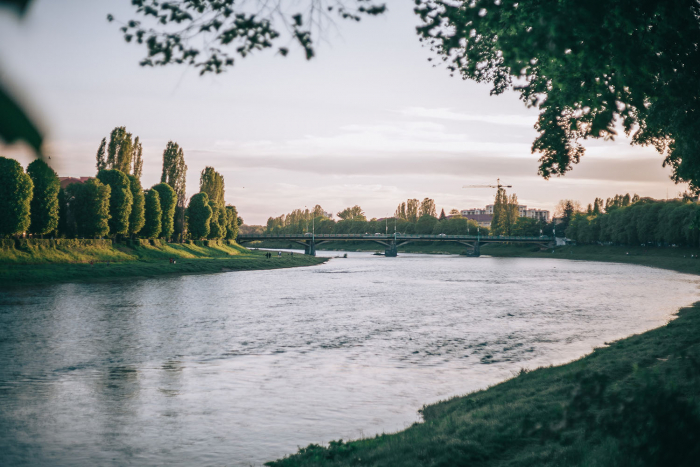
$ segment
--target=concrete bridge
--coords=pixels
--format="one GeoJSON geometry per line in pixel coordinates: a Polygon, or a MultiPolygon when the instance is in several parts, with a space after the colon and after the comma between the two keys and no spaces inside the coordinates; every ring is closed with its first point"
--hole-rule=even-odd
{"type": "Polygon", "coordinates": [[[317,247],[327,242],[348,241],[361,241],[377,243],[385,247],[385,257],[396,257],[398,248],[412,242],[452,242],[464,245],[471,249],[471,256],[480,256],[480,246],[490,243],[507,243],[539,245],[543,247],[553,246],[553,238],[547,236],[531,237],[509,236],[452,235],[436,235],[377,234],[282,234],[278,235],[270,234],[240,234],[236,240],[240,244],[256,241],[271,240],[281,240],[299,244],[303,246],[306,254],[315,256],[317,247]]]}

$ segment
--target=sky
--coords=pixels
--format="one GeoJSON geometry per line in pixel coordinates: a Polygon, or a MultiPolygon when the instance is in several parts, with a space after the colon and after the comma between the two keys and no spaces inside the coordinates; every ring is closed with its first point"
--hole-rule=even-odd
{"type": "MultiPolygon", "coordinates": [[[[96,148],[115,126],[124,126],[142,141],[144,150],[143,187],[159,183],[163,150],[170,139],[182,146],[188,168],[187,185],[188,197],[198,192],[199,175],[205,166],[212,166],[225,177],[227,202],[236,205],[246,224],[264,224],[268,217],[319,204],[331,213],[359,203],[369,218],[391,216],[399,203],[409,198],[434,198],[438,209],[482,207],[493,202],[494,189],[461,187],[465,185],[495,184],[498,177],[528,207],[553,210],[560,199],[578,199],[584,206],[597,198],[628,192],[656,198],[674,197],[686,188],[669,180],[670,169],[661,167],[663,157],[652,148],[631,146],[623,134],[614,141],[586,140],[586,156],[567,176],[545,180],[537,175],[538,155],[530,152],[538,110],[526,108],[513,91],[490,97],[490,86],[450,76],[444,68],[432,66],[433,52],[422,46],[414,30],[419,21],[407,0],[389,0],[387,14],[358,23],[341,21],[326,32],[313,60],[304,60],[302,50],[293,46],[287,58],[266,51],[239,61],[224,74],[200,76],[196,69],[182,66],[143,68],[138,65],[146,49],[123,41],[118,24],[106,22],[107,13],[124,22],[136,16],[128,0],[35,0],[22,20],[0,9],[0,80],[13,90],[44,130],[51,163],[60,176],[94,176],[96,148]]],[[[26,147],[0,145],[0,155],[17,158],[25,165],[32,159],[26,147]]]]}

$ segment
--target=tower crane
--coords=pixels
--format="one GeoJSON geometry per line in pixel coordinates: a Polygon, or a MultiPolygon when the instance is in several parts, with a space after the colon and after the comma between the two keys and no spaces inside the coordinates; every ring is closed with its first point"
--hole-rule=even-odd
{"type": "Polygon", "coordinates": [[[461,188],[498,188],[496,189],[505,188],[512,188],[512,185],[504,185],[500,184],[500,178],[497,179],[497,184],[495,185],[465,185],[461,188]]]}

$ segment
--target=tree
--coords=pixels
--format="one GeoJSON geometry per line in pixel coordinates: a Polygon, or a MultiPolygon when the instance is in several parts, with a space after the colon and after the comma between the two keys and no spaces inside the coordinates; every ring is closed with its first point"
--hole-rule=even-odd
{"type": "Polygon", "coordinates": [[[161,220],[161,236],[170,239],[173,234],[174,228],[174,216],[177,199],[174,191],[167,183],[159,183],[151,188],[159,193],[159,196],[162,213],[161,220]]]}
{"type": "Polygon", "coordinates": [[[134,139],[133,149],[133,153],[132,158],[133,166],[132,175],[139,180],[141,179],[143,166],[143,161],[142,157],[143,151],[142,145],[138,136],[134,139]]]}
{"type": "Polygon", "coordinates": [[[457,209],[454,208],[450,210],[450,215],[454,216],[458,216],[461,215],[461,212],[457,209]]]}
{"type": "Polygon", "coordinates": [[[695,0],[629,2],[625,0],[601,2],[571,0],[528,2],[517,0],[477,0],[454,2],[439,0],[418,0],[416,11],[423,23],[417,31],[445,60],[451,73],[458,73],[465,79],[493,83],[492,94],[500,94],[513,87],[526,105],[539,107],[540,113],[536,128],[539,134],[531,149],[541,154],[539,172],[545,178],[566,173],[585,153],[579,140],[589,138],[613,138],[616,134],[614,123],[619,120],[627,134],[632,136],[633,144],[652,145],[665,156],[664,165],[672,166],[674,182],[688,181],[695,192],[700,191],[700,132],[698,128],[699,104],[695,94],[700,85],[700,7],[695,0]]]}
{"type": "Polygon", "coordinates": [[[444,209],[445,208],[441,209],[441,214],[440,212],[439,220],[441,220],[441,221],[446,219],[446,215],[444,209]]]}
{"type": "Polygon", "coordinates": [[[419,201],[416,199],[408,199],[406,203],[406,215],[405,219],[409,222],[413,223],[417,222],[419,215],[419,201]]]}
{"type": "Polygon", "coordinates": [[[517,196],[514,194],[508,197],[504,188],[498,188],[494,203],[494,211],[491,224],[491,233],[494,235],[512,235],[512,232],[519,215],[517,196]]]}
{"type": "Polygon", "coordinates": [[[201,192],[191,197],[188,209],[188,230],[193,239],[199,239],[205,238],[209,235],[210,229],[210,220],[212,216],[212,210],[209,204],[209,199],[206,193],[201,192]]]}
{"type": "Polygon", "coordinates": [[[325,212],[321,206],[317,204],[318,205],[315,205],[310,215],[314,218],[323,217],[327,217],[325,212]]]}
{"type": "Polygon", "coordinates": [[[160,197],[158,191],[152,189],[147,191],[145,195],[145,221],[143,229],[141,231],[142,236],[149,239],[158,238],[161,232],[162,226],[162,213],[160,201],[160,197]]]}
{"type": "Polygon", "coordinates": [[[226,239],[232,240],[236,240],[239,232],[239,221],[238,213],[236,207],[228,204],[225,208],[226,212],[226,239]]]}
{"type": "Polygon", "coordinates": [[[224,238],[226,234],[226,230],[225,209],[221,207],[216,203],[210,199],[209,203],[212,213],[209,225],[210,225],[210,231],[207,238],[212,239],[219,239],[224,238]]]}
{"type": "Polygon", "coordinates": [[[108,169],[98,172],[97,177],[102,183],[110,187],[109,212],[109,234],[114,236],[117,235],[127,235],[129,232],[129,219],[131,214],[133,199],[131,191],[131,184],[127,175],[121,171],[116,169],[108,169]]]}
{"type": "Polygon", "coordinates": [[[425,214],[420,217],[416,223],[415,228],[415,232],[418,234],[430,234],[432,233],[436,223],[439,222],[437,218],[429,214],[425,214]]]}
{"type": "Polygon", "coordinates": [[[185,226],[186,188],[186,180],[187,166],[184,160],[184,150],[176,143],[169,140],[163,154],[163,165],[162,169],[161,182],[170,185],[176,193],[177,197],[177,207],[176,211],[178,214],[175,225],[175,231],[181,238],[184,236],[185,226]]]}
{"type": "Polygon", "coordinates": [[[407,203],[403,202],[398,205],[398,206],[395,212],[394,217],[398,219],[406,219],[406,204],[407,203]]]}
{"type": "MultiPolygon", "coordinates": [[[[126,132],[125,127],[115,127],[110,134],[110,141],[107,149],[106,168],[119,170],[125,174],[129,174],[131,170],[134,148],[131,133],[126,132]]],[[[98,155],[99,158],[99,150],[98,155]]]]}
{"type": "MultiPolygon", "coordinates": [[[[111,190],[110,186],[101,182],[99,178],[89,180],[84,183],[74,183],[66,187],[66,192],[68,208],[71,214],[67,217],[75,219],[75,227],[77,235],[90,238],[106,236],[110,233],[111,190]]],[[[108,171],[100,171],[103,173],[108,171]]]]}
{"type": "Polygon", "coordinates": [[[139,178],[134,175],[128,175],[132,197],[132,207],[129,219],[129,234],[133,236],[137,235],[144,226],[146,221],[145,216],[145,202],[144,193],[139,178]]]}
{"type": "Polygon", "coordinates": [[[30,206],[33,194],[33,186],[32,179],[24,171],[19,162],[9,158],[0,157],[0,236],[17,235],[23,233],[29,228],[31,219],[30,214],[30,206]]]}
{"type": "Polygon", "coordinates": [[[582,212],[582,210],[579,202],[574,200],[561,200],[558,204],[556,209],[555,214],[561,221],[557,228],[563,235],[568,227],[571,220],[576,213],[582,212]]]}
{"type": "Polygon", "coordinates": [[[437,217],[436,209],[435,204],[433,199],[427,198],[423,198],[425,199],[421,202],[419,216],[429,215],[433,217],[437,217]]]}
{"type": "Polygon", "coordinates": [[[27,173],[32,180],[33,186],[33,194],[30,205],[30,218],[31,220],[29,229],[32,234],[39,235],[45,235],[55,230],[58,226],[59,212],[58,195],[60,188],[60,181],[55,171],[42,160],[38,159],[30,163],[27,168],[27,173]]]}
{"type": "MultiPolygon", "coordinates": [[[[229,47],[242,58],[254,52],[275,47],[275,42],[287,43],[293,41],[300,45],[308,61],[314,56],[313,27],[320,29],[330,21],[329,14],[334,11],[339,18],[359,21],[363,15],[378,15],[386,10],[385,5],[365,0],[349,0],[345,2],[315,1],[307,11],[302,6],[294,6],[290,10],[287,4],[280,2],[271,3],[260,1],[251,9],[237,2],[214,0],[186,0],[163,2],[156,0],[140,0],[135,3],[137,13],[147,19],[153,18],[157,20],[147,22],[156,26],[147,28],[138,20],[126,21],[121,30],[126,41],[146,45],[148,50],[146,57],[139,63],[143,66],[161,66],[173,64],[186,64],[200,68],[200,75],[210,72],[220,73],[234,64],[234,54],[226,48],[229,47]],[[289,35],[285,38],[279,25],[285,26],[289,35]]],[[[276,51],[283,57],[290,53],[287,47],[279,46],[276,51]]],[[[112,15],[108,15],[109,22],[114,19],[112,15]]]]}
{"type": "Polygon", "coordinates": [[[346,208],[343,210],[337,213],[337,215],[340,219],[345,220],[366,221],[365,213],[359,205],[354,205],[356,206],[346,208]]]}
{"type": "Polygon", "coordinates": [[[98,149],[96,156],[96,164],[97,172],[107,169],[106,153],[105,148],[106,150],[106,138],[103,138],[98,149]]]}
{"type": "Polygon", "coordinates": [[[225,202],[224,197],[225,193],[224,188],[224,177],[220,174],[212,167],[207,166],[201,173],[200,180],[200,192],[208,193],[207,194],[210,200],[216,203],[220,206],[224,206],[225,202]]]}

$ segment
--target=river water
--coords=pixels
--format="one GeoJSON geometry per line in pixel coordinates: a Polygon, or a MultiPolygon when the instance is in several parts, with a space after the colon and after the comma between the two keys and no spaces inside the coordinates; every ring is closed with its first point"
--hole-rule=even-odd
{"type": "Polygon", "coordinates": [[[453,256],[409,255],[387,258],[351,252],[324,265],[307,268],[227,273],[93,284],[68,284],[0,292],[0,465],[258,465],[295,451],[300,446],[399,430],[419,420],[417,412],[421,405],[479,389],[511,377],[520,369],[571,361],[609,341],[665,324],[678,308],[699,299],[697,277],[632,265],[540,259],[468,258],[453,256]]]}

